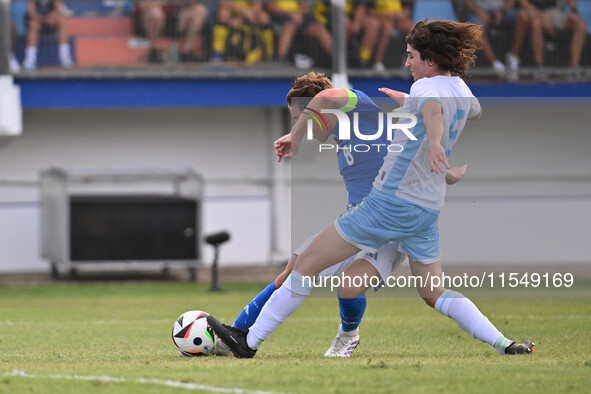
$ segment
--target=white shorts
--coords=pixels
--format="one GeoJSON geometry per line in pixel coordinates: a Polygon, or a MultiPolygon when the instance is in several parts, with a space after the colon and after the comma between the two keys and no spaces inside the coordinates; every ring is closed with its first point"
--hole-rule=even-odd
{"type": "MultiPolygon", "coordinates": [[[[382,246],[377,252],[373,252],[362,250],[355,255],[332,266],[320,272],[319,277],[324,277],[337,276],[344,272],[349,265],[355,261],[361,259],[366,260],[375,267],[381,277],[381,281],[385,281],[407,258],[407,253],[398,250],[399,244],[395,241],[382,246]]],[[[308,238],[293,254],[300,256],[306,248],[311,244],[318,234],[318,233],[308,238]]],[[[374,288],[375,292],[380,288],[374,288]]]]}

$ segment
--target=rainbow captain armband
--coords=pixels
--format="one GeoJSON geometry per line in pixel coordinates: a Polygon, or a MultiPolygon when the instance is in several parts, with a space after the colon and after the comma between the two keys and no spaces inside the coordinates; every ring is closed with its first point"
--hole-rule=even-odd
{"type": "Polygon", "coordinates": [[[326,121],[322,115],[317,111],[311,108],[305,106],[304,110],[308,110],[312,112],[310,113],[305,113],[304,111],[304,114],[309,116],[315,120],[315,121],[322,130],[323,126],[324,125],[325,130],[328,130],[328,126],[326,121]],[[322,125],[321,123],[322,120],[322,125]]]}

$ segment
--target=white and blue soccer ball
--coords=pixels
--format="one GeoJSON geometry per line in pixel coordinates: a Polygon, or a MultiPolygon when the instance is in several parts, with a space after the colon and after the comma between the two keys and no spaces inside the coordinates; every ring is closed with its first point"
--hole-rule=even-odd
{"type": "Polygon", "coordinates": [[[206,356],[210,354],[214,349],[216,337],[213,331],[209,325],[206,318],[210,314],[200,310],[192,310],[184,313],[178,317],[173,326],[172,331],[172,339],[175,345],[178,349],[181,356],[187,357],[206,356]]]}

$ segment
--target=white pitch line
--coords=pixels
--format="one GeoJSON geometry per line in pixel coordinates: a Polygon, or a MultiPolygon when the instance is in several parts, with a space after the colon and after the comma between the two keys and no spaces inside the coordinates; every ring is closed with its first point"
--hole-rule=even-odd
{"type": "Polygon", "coordinates": [[[225,388],[192,383],[168,380],[150,379],[143,378],[135,379],[126,379],[121,377],[99,376],[62,375],[34,375],[21,370],[13,370],[12,372],[2,374],[6,376],[21,377],[43,379],[72,380],[95,381],[121,383],[128,382],[142,384],[156,385],[195,390],[206,390],[212,392],[243,394],[280,394],[271,392],[247,390],[238,388],[225,388]]]}
{"type": "MultiPolygon", "coordinates": [[[[121,324],[124,320],[82,320],[80,321],[76,321],[76,326],[85,325],[117,325],[121,324]]],[[[4,320],[0,321],[0,325],[6,325],[10,326],[21,325],[28,325],[39,324],[39,321],[14,321],[4,320]]],[[[146,324],[161,324],[174,322],[174,319],[158,319],[156,320],[144,320],[143,322],[146,324]]],[[[62,321],[50,321],[48,322],[44,322],[44,324],[62,324],[62,321]]]]}

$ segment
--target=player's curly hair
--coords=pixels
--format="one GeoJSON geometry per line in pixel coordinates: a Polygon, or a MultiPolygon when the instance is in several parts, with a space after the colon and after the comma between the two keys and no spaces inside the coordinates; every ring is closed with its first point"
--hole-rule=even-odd
{"type": "Polygon", "coordinates": [[[440,69],[448,71],[463,78],[467,70],[474,65],[476,57],[475,53],[482,45],[482,27],[472,23],[461,23],[449,21],[430,20],[426,19],[415,24],[406,37],[406,43],[419,52],[422,60],[430,60],[439,66],[440,69]]]}
{"type": "MultiPolygon", "coordinates": [[[[321,73],[308,72],[310,73],[299,77],[295,79],[289,92],[286,97],[288,105],[292,105],[292,98],[296,97],[299,98],[304,98],[310,100],[319,93],[324,90],[333,88],[333,85],[330,79],[321,73]]],[[[298,99],[298,105],[307,105],[307,102],[300,102],[298,99]]]]}

